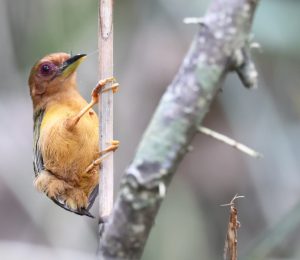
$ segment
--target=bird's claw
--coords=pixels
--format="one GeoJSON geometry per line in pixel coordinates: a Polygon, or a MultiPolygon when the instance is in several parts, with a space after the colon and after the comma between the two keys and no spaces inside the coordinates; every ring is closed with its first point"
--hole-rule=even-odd
{"type": "Polygon", "coordinates": [[[93,89],[92,94],[92,99],[94,103],[97,103],[99,100],[99,94],[100,90],[101,90],[107,85],[105,84],[111,83],[115,83],[110,87],[108,88],[103,90],[102,92],[105,92],[112,89],[113,93],[117,92],[119,85],[114,77],[108,77],[108,78],[100,80],[97,84],[97,86],[93,89]]]}
{"type": "Polygon", "coordinates": [[[102,90],[101,94],[102,93],[112,90],[113,94],[114,93],[118,92],[119,88],[119,83],[114,83],[112,86],[103,90],[102,90]]]}
{"type": "Polygon", "coordinates": [[[110,143],[110,147],[107,148],[111,150],[111,151],[115,151],[116,150],[119,148],[120,142],[119,140],[112,140],[110,143]]]}
{"type": "Polygon", "coordinates": [[[113,152],[118,149],[120,142],[117,140],[113,140],[110,142],[110,146],[103,150],[99,152],[99,158],[95,160],[86,168],[85,172],[89,172],[91,170],[95,167],[101,164],[101,163],[105,158],[104,154],[105,155],[110,152],[113,152]]]}

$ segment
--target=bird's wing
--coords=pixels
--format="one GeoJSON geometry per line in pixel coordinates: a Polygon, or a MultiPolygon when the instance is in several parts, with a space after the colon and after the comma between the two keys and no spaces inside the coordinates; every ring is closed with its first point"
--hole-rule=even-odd
{"type": "Polygon", "coordinates": [[[40,109],[34,113],[34,124],[33,143],[33,163],[35,176],[39,176],[38,175],[43,169],[44,171],[44,164],[42,154],[38,144],[39,144],[40,131],[41,123],[43,119],[45,111],[45,109],[40,109]]]}
{"type": "MultiPolygon", "coordinates": [[[[45,109],[40,109],[34,113],[34,132],[33,141],[34,139],[33,146],[33,163],[35,176],[37,177],[41,171],[45,170],[43,158],[42,153],[39,147],[40,129],[43,118],[45,113],[45,109]]],[[[81,215],[85,215],[89,217],[94,218],[94,217],[89,211],[89,210],[94,202],[94,201],[98,194],[98,185],[92,192],[89,198],[89,204],[87,209],[81,208],[82,209],[73,210],[67,207],[67,205],[63,202],[62,202],[55,198],[51,198],[51,199],[54,203],[68,211],[70,211],[76,214],[81,215]]]]}

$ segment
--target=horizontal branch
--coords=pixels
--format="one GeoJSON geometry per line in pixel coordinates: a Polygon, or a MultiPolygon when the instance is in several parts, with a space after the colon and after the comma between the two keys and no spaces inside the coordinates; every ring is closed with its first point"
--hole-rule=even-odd
{"type": "Polygon", "coordinates": [[[203,18],[204,23],[200,28],[178,72],[173,81],[168,87],[162,98],[137,150],[135,157],[122,180],[120,190],[111,216],[106,224],[101,238],[99,251],[101,259],[140,259],[151,228],[170,181],[178,165],[188,149],[190,143],[217,93],[225,75],[229,70],[230,59],[235,50],[243,48],[248,38],[254,11],[258,1],[252,0],[214,0],[203,18]]]}

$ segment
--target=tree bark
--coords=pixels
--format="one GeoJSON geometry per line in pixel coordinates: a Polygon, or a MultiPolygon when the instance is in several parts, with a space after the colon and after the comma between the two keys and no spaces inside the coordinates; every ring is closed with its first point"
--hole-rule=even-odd
{"type": "Polygon", "coordinates": [[[231,69],[239,70],[247,61],[243,59],[236,63],[236,52],[246,47],[253,16],[258,0],[213,0],[206,14],[201,21],[200,28],[194,39],[190,48],[176,76],[163,95],[154,115],[139,145],[134,159],[122,180],[120,190],[111,215],[101,235],[99,254],[100,259],[140,259],[156,215],[166,192],[167,188],[178,165],[188,150],[189,145],[197,131],[197,127],[200,125],[220,87],[226,73],[231,69]]]}

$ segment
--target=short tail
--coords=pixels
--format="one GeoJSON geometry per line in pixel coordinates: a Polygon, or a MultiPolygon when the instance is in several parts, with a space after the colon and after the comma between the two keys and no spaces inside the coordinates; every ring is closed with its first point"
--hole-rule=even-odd
{"type": "Polygon", "coordinates": [[[89,200],[87,208],[82,208],[74,210],[69,208],[65,203],[61,202],[58,200],[54,198],[51,198],[51,199],[54,203],[68,211],[69,211],[82,216],[87,216],[91,218],[95,218],[89,211],[93,205],[97,196],[99,192],[99,186],[97,185],[91,193],[89,197],[89,200]]]}
{"type": "Polygon", "coordinates": [[[89,211],[89,209],[87,209],[83,208],[74,210],[69,208],[66,204],[62,203],[57,200],[53,198],[50,199],[54,202],[54,203],[68,211],[69,211],[82,216],[87,216],[91,218],[95,218],[89,211]]]}
{"type": "Polygon", "coordinates": [[[87,208],[87,210],[91,210],[90,209],[93,205],[97,196],[98,196],[99,190],[99,185],[97,185],[91,193],[89,197],[89,202],[87,208]]]}

